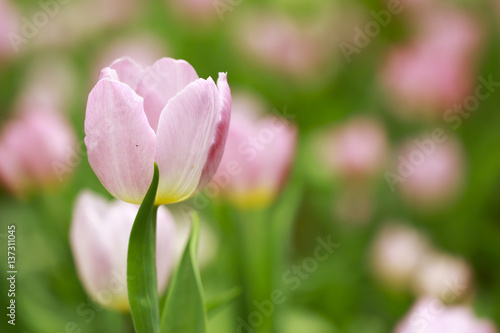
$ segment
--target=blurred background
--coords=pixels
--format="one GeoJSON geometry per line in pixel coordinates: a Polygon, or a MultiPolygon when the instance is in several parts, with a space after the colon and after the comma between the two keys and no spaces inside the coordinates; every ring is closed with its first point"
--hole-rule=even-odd
{"type": "MultiPolygon", "coordinates": [[[[419,300],[438,299],[448,308],[460,307],[490,326],[487,330],[473,329],[467,332],[497,332],[490,325],[500,325],[500,112],[500,2],[495,0],[385,0],[267,0],[99,0],[0,0],[0,179],[1,305],[6,314],[9,303],[7,273],[7,226],[16,225],[16,326],[9,325],[2,313],[1,332],[132,332],[129,314],[99,305],[85,290],[77,272],[69,236],[76,197],[85,189],[112,199],[96,177],[87,160],[83,127],[88,94],[98,79],[100,70],[119,57],[128,56],[147,67],[163,56],[187,60],[203,79],[226,71],[233,96],[233,130],[247,136],[241,142],[259,136],[267,126],[253,118],[280,117],[289,126],[290,136],[273,135],[275,143],[258,148],[257,160],[231,179],[231,186],[215,185],[189,202],[168,207],[175,216],[181,246],[189,224],[181,218],[187,207],[198,210],[206,230],[202,229],[202,277],[209,303],[235,286],[245,289],[209,313],[210,333],[259,332],[242,308],[248,290],[238,281],[247,262],[233,259],[233,250],[240,245],[231,234],[235,220],[248,224],[260,219],[262,233],[277,237],[252,238],[254,248],[268,249],[277,259],[272,265],[274,287],[286,292],[286,301],[276,306],[272,332],[328,332],[367,333],[398,332],[396,328],[419,300]],[[334,242],[335,248],[324,260],[313,257],[322,242],[334,242]],[[263,188],[252,188],[257,181],[263,188]]],[[[250,279],[267,265],[257,260],[242,274],[250,279]]],[[[238,155],[238,141],[230,136],[228,152],[238,155]]],[[[442,309],[426,319],[430,326],[442,309]]],[[[257,303],[267,296],[255,292],[257,303]]]]}

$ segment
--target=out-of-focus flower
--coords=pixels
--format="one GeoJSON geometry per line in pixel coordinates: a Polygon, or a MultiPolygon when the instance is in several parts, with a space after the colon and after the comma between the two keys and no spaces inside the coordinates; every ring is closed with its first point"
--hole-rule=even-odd
{"type": "Polygon", "coordinates": [[[108,66],[116,59],[127,57],[132,59],[139,64],[143,66],[150,66],[158,59],[163,57],[168,53],[168,49],[163,40],[156,36],[151,34],[142,33],[135,35],[122,37],[110,43],[108,47],[103,52],[98,59],[97,71],[108,66]]]}
{"type": "Polygon", "coordinates": [[[463,184],[464,168],[465,163],[463,153],[463,149],[455,139],[449,138],[444,143],[439,143],[428,141],[429,145],[423,144],[416,144],[415,141],[404,145],[399,155],[400,168],[404,166],[407,170],[407,174],[405,174],[403,180],[398,183],[401,192],[408,202],[422,208],[428,208],[439,207],[448,203],[454,199],[459,194],[463,184]]]}
{"type": "Polygon", "coordinates": [[[318,151],[320,159],[335,173],[342,179],[357,180],[363,180],[372,176],[380,172],[386,162],[388,147],[387,139],[385,131],[381,124],[372,119],[359,117],[352,119],[330,132],[322,138],[318,151]]]}
{"type": "Polygon", "coordinates": [[[90,164],[103,185],[116,197],[127,202],[138,204],[142,202],[152,180],[155,161],[159,167],[160,177],[156,201],[157,205],[183,201],[193,196],[210,181],[218,166],[223,153],[229,125],[231,110],[231,95],[227,80],[227,74],[220,72],[217,86],[212,78],[200,79],[191,65],[184,61],[167,58],[159,59],[152,67],[144,68],[127,57],[116,61],[109,67],[102,70],[99,81],[89,95],[85,122],[86,144],[90,164]]]}
{"type": "Polygon", "coordinates": [[[440,299],[443,303],[454,303],[464,298],[469,295],[472,287],[472,268],[463,260],[446,254],[434,253],[427,256],[420,266],[414,278],[413,287],[416,294],[422,296],[440,299]]]}
{"type": "Polygon", "coordinates": [[[417,271],[423,259],[430,250],[430,246],[426,238],[416,230],[408,226],[392,224],[385,227],[378,234],[374,242],[371,253],[371,262],[374,272],[379,279],[388,285],[398,288],[404,288],[410,286],[412,278],[417,271]]]}
{"type": "MultiPolygon", "coordinates": [[[[78,274],[88,294],[98,303],[109,308],[126,311],[129,307],[127,288],[127,255],[129,238],[139,206],[117,200],[108,202],[100,196],[84,190],[78,197],[75,206],[70,234],[70,240],[78,274]]],[[[157,227],[156,262],[159,293],[165,290],[171,272],[177,258],[174,245],[175,238],[175,224],[169,211],[164,207],[159,207],[157,214],[157,227]]]]}
{"type": "Polygon", "coordinates": [[[323,34],[318,34],[312,26],[302,25],[291,17],[269,13],[256,13],[243,20],[237,31],[236,39],[239,47],[243,51],[245,55],[250,57],[257,62],[273,70],[289,75],[302,77],[317,73],[319,68],[326,69],[325,60],[329,58],[328,45],[325,41],[323,34]]]}
{"type": "Polygon", "coordinates": [[[463,306],[445,307],[438,299],[420,299],[413,307],[407,315],[395,329],[393,333],[446,333],[450,332],[457,333],[497,333],[496,327],[490,320],[477,318],[469,306],[463,306]]]}
{"type": "Polygon", "coordinates": [[[26,111],[16,118],[8,122],[3,128],[0,137],[0,180],[8,190],[19,196],[24,196],[33,190],[40,187],[47,188],[63,180],[62,174],[68,171],[58,169],[60,165],[67,166],[68,160],[74,152],[76,141],[74,131],[60,114],[40,109],[32,109],[26,111]]]}
{"type": "Polygon", "coordinates": [[[381,80],[389,96],[395,104],[394,109],[403,116],[408,117],[416,114],[431,118],[442,115],[445,110],[451,108],[456,104],[462,104],[464,100],[470,93],[475,81],[476,61],[482,34],[478,25],[471,17],[456,10],[448,9],[429,11],[419,22],[420,34],[407,45],[397,47],[390,51],[386,62],[381,73],[381,80]]]}
{"type": "Polygon", "coordinates": [[[220,165],[210,187],[215,188],[214,192],[219,192],[229,201],[241,208],[260,208],[269,205],[278,194],[287,177],[295,153],[296,137],[296,129],[288,122],[275,116],[258,117],[261,110],[253,108],[259,104],[250,99],[237,96],[234,100],[233,107],[234,111],[229,130],[226,148],[220,165]]]}
{"type": "Polygon", "coordinates": [[[14,52],[14,49],[11,43],[12,34],[18,34],[20,18],[17,12],[8,0],[0,0],[0,61],[4,58],[8,58],[12,56],[14,52]]]}

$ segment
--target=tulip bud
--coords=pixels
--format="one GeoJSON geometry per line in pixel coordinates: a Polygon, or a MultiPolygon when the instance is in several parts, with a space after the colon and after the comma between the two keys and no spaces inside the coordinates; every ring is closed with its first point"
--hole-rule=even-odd
{"type": "Polygon", "coordinates": [[[138,204],[142,202],[153,177],[154,162],[158,164],[159,172],[159,183],[155,205],[179,202],[192,197],[209,183],[219,164],[223,153],[229,125],[231,109],[231,96],[226,73],[220,73],[217,86],[212,79],[200,79],[191,65],[184,61],[165,58],[158,60],[153,66],[144,68],[127,57],[116,61],[109,67],[102,70],[100,79],[89,95],[85,123],[85,142],[88,152],[89,163],[101,182],[111,194],[124,201],[138,204]]]}
{"type": "Polygon", "coordinates": [[[439,142],[433,141],[428,138],[414,139],[413,142],[404,145],[399,156],[399,170],[404,166],[407,172],[398,184],[401,192],[408,202],[423,208],[429,208],[442,206],[452,201],[459,194],[463,184],[464,168],[465,163],[462,148],[456,140],[450,138],[443,142],[439,142]]]}
{"type": "Polygon", "coordinates": [[[376,276],[387,285],[399,288],[404,288],[410,285],[412,277],[415,273],[430,247],[425,237],[411,227],[402,225],[388,225],[381,230],[377,236],[372,247],[371,254],[372,267],[376,276]]]}
{"type": "Polygon", "coordinates": [[[236,97],[233,107],[234,113],[231,121],[226,148],[220,165],[207,192],[220,194],[235,205],[241,208],[261,208],[270,204],[278,194],[287,177],[294,156],[296,140],[296,128],[286,121],[275,116],[257,117],[261,110],[255,107],[259,104],[249,98],[236,97]]]}
{"type": "Polygon", "coordinates": [[[443,254],[430,254],[421,264],[414,277],[413,288],[417,295],[439,299],[444,303],[455,303],[469,295],[472,288],[472,269],[464,260],[443,254]]]}
{"type": "MultiPolygon", "coordinates": [[[[93,300],[105,307],[125,311],[129,309],[127,286],[127,258],[129,238],[139,206],[116,200],[112,202],[108,202],[101,197],[85,190],[77,197],[70,234],[70,241],[78,274],[87,292],[93,300]]],[[[169,277],[176,259],[174,244],[175,236],[175,227],[173,219],[169,211],[164,207],[159,207],[157,215],[157,227],[156,262],[159,294],[165,291],[169,277]]]]}
{"type": "Polygon", "coordinates": [[[447,332],[462,333],[498,333],[495,326],[491,320],[477,318],[470,307],[466,306],[445,307],[438,299],[420,299],[413,307],[404,319],[395,328],[394,333],[443,333],[447,332]]]}
{"type": "Polygon", "coordinates": [[[32,109],[25,112],[5,125],[0,136],[0,180],[8,190],[19,196],[24,196],[33,189],[41,187],[48,188],[63,180],[67,173],[71,171],[74,166],[70,160],[75,153],[75,136],[72,129],[60,114],[43,110],[32,109]]]}

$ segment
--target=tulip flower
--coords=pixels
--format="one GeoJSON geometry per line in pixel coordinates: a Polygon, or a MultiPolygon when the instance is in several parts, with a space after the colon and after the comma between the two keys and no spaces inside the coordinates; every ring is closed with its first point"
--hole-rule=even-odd
{"type": "Polygon", "coordinates": [[[57,113],[39,109],[29,109],[16,118],[10,121],[3,127],[0,137],[0,182],[10,191],[19,196],[24,196],[34,189],[41,187],[46,188],[56,184],[64,179],[63,175],[72,169],[76,142],[75,135],[72,129],[63,117],[57,113]]]}
{"type": "Polygon", "coordinates": [[[463,149],[457,140],[449,138],[443,143],[430,141],[424,137],[422,140],[417,139],[404,145],[399,154],[399,169],[406,168],[408,172],[398,184],[404,198],[409,202],[421,208],[430,208],[444,206],[453,200],[461,191],[463,183],[465,159],[463,155],[463,149]],[[421,143],[427,144],[426,149],[421,143]]]}
{"type": "MultiPolygon", "coordinates": [[[[70,240],[78,274],[88,294],[98,303],[106,307],[119,310],[128,310],[129,306],[127,287],[127,251],[130,234],[139,206],[116,200],[110,203],[98,195],[85,191],[78,196],[75,206],[70,234],[70,240]]],[[[174,245],[175,238],[175,224],[169,211],[164,207],[159,207],[157,218],[157,240],[156,249],[158,254],[156,259],[158,288],[160,293],[165,290],[171,272],[176,259],[176,253],[174,245]]]]}
{"type": "Polygon", "coordinates": [[[259,117],[258,104],[248,98],[239,97],[235,100],[233,108],[234,112],[229,131],[226,148],[219,168],[213,180],[211,187],[213,192],[219,192],[229,201],[242,208],[251,208],[264,207],[270,204],[278,194],[287,177],[295,153],[296,137],[296,129],[288,122],[275,116],[259,117]]]}
{"type": "Polygon", "coordinates": [[[152,67],[144,68],[127,57],[116,61],[101,72],[100,79],[89,95],[85,123],[86,143],[90,165],[102,183],[112,195],[126,202],[140,204],[146,193],[153,177],[154,163],[158,165],[160,177],[155,205],[180,202],[193,196],[209,182],[218,167],[223,153],[229,125],[231,109],[231,96],[226,73],[220,73],[217,86],[212,78],[200,79],[191,65],[185,61],[168,58],[159,59],[152,67]]]}
{"type": "Polygon", "coordinates": [[[436,10],[427,12],[419,25],[419,35],[406,45],[393,48],[389,53],[381,74],[381,81],[399,113],[404,117],[419,115],[432,118],[443,114],[445,110],[453,108],[455,104],[461,105],[467,96],[474,93],[472,89],[475,81],[475,61],[480,44],[482,34],[477,23],[471,17],[460,12],[449,10],[436,10]]]}
{"type": "Polygon", "coordinates": [[[331,132],[328,137],[323,139],[319,151],[321,154],[320,158],[330,167],[332,171],[342,178],[356,180],[368,178],[380,172],[385,164],[388,151],[388,144],[385,130],[379,122],[368,118],[355,118],[348,121],[331,132]]]}
{"type": "Polygon", "coordinates": [[[388,285],[398,288],[403,288],[408,287],[411,283],[413,275],[415,274],[426,255],[430,251],[430,247],[426,238],[416,230],[408,226],[400,225],[387,225],[376,237],[371,253],[372,261],[372,265],[375,275],[382,281],[388,285]]]}
{"type": "Polygon", "coordinates": [[[477,318],[469,306],[463,306],[445,307],[439,300],[433,299],[422,299],[416,303],[409,313],[395,329],[393,333],[445,333],[449,332],[458,333],[496,333],[498,332],[494,324],[490,320],[477,318]]]}

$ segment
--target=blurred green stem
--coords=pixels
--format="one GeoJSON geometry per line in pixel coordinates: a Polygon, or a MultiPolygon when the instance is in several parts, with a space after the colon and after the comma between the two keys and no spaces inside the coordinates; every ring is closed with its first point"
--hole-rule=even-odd
{"type": "Polygon", "coordinates": [[[275,257],[273,249],[273,236],[271,224],[265,211],[260,210],[258,211],[252,211],[240,212],[236,220],[239,243],[238,245],[240,254],[238,264],[240,267],[240,278],[243,288],[244,303],[242,317],[242,321],[238,319],[238,324],[242,326],[247,325],[253,329],[253,332],[260,333],[275,333],[274,322],[275,313],[274,304],[271,309],[268,307],[264,309],[259,305],[264,303],[269,304],[274,284],[274,261],[275,257]]]}

